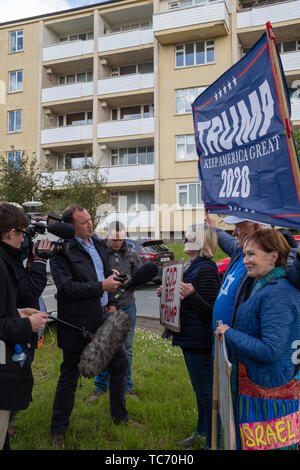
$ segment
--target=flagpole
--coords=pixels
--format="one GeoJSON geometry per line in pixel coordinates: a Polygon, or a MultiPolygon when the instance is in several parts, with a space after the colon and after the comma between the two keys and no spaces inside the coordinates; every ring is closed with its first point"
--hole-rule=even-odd
{"type": "Polygon", "coordinates": [[[267,35],[272,64],[274,72],[274,79],[277,86],[278,93],[279,97],[279,101],[282,111],[287,137],[291,160],[293,173],[297,191],[299,202],[300,200],[300,174],[299,163],[294,141],[292,133],[292,127],[290,122],[290,118],[283,80],[277,52],[275,36],[270,22],[267,22],[266,25],[267,35]]]}
{"type": "MultiPolygon", "coordinates": [[[[211,449],[213,450],[217,450],[217,428],[218,420],[219,398],[219,388],[218,365],[218,339],[215,335],[214,357],[213,382],[213,387],[212,410],[212,426],[211,449]]],[[[216,328],[219,326],[220,322],[216,322],[216,328]]]]}

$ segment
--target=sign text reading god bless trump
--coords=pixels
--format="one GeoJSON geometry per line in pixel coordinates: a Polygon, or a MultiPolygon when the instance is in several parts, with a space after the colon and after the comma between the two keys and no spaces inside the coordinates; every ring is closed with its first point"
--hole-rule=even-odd
{"type": "Polygon", "coordinates": [[[199,158],[199,176],[202,183],[202,197],[206,208],[211,212],[225,215],[230,214],[266,223],[294,228],[300,227],[300,215],[299,196],[295,179],[281,108],[278,101],[278,90],[274,78],[274,74],[266,33],[247,54],[198,97],[192,105],[193,109],[196,148],[199,158]]]}

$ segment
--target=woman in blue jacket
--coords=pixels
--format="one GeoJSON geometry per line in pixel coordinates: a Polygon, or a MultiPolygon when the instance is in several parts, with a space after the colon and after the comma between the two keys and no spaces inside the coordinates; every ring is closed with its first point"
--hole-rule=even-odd
{"type": "Polygon", "coordinates": [[[216,331],[218,338],[224,334],[233,364],[232,388],[236,426],[237,448],[267,449],[280,448],[292,442],[295,448],[299,443],[299,431],[294,433],[289,419],[294,419],[297,413],[299,419],[299,381],[294,379],[296,372],[296,366],[293,355],[296,342],[300,339],[300,302],[298,290],[287,280],[285,267],[290,248],[283,236],[276,229],[265,229],[253,233],[245,239],[243,249],[245,257],[244,262],[249,276],[259,279],[249,298],[238,308],[235,322],[232,328],[227,325],[220,326],[216,331]],[[245,403],[248,409],[245,415],[245,403]],[[284,400],[287,395],[289,400],[284,400]]]}

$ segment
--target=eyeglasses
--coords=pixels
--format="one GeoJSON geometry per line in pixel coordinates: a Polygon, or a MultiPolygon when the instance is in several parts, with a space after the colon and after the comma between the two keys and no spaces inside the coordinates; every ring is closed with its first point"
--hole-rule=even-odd
{"type": "Polygon", "coordinates": [[[24,237],[25,236],[27,235],[27,231],[25,231],[21,229],[14,227],[12,228],[18,232],[23,233],[24,237]]]}

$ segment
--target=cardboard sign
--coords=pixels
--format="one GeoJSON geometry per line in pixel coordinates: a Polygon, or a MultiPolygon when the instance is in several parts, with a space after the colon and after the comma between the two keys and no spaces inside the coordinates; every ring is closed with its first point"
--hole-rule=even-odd
{"type": "Polygon", "coordinates": [[[164,264],[162,276],[162,287],[163,285],[162,294],[160,300],[160,323],[164,326],[173,331],[180,332],[180,307],[181,303],[179,295],[179,285],[182,280],[184,262],[176,260],[177,261],[164,264]]]}

